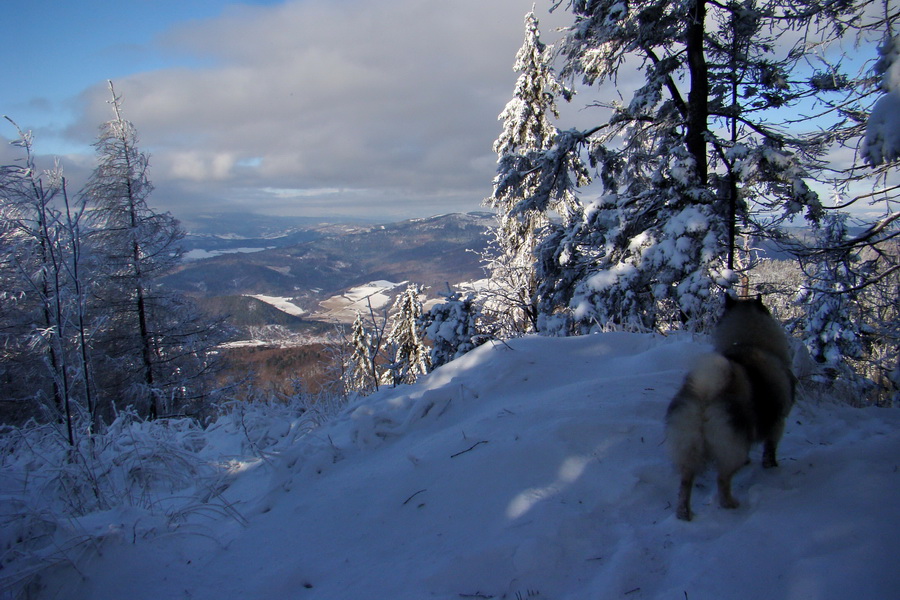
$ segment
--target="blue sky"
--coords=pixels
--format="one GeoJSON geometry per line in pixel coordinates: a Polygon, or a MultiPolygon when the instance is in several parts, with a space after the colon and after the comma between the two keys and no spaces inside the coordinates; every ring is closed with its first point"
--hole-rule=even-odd
{"type": "MultiPolygon", "coordinates": [[[[75,118],[71,100],[91,84],[108,79],[115,79],[138,72],[191,64],[191,57],[167,51],[159,39],[167,30],[187,21],[215,17],[227,8],[228,2],[209,0],[31,0],[17,3],[14,12],[9,10],[0,22],[0,50],[6,59],[1,67],[6,84],[0,92],[0,103],[4,114],[12,117],[24,127],[37,128],[50,124],[63,124],[75,118]]],[[[63,140],[49,140],[50,145],[64,144],[63,140]]]]}
{"type": "MultiPolygon", "coordinates": [[[[58,155],[71,183],[82,181],[95,164],[91,146],[100,124],[112,118],[106,81],[112,79],[124,103],[124,115],[138,127],[142,149],[150,154],[154,207],[184,219],[193,214],[248,210],[261,213],[312,216],[348,215],[387,220],[480,209],[483,198],[490,194],[497,156],[490,149],[501,129],[497,117],[512,94],[516,77],[511,65],[524,36],[523,16],[535,5],[534,0],[218,0],[22,0],[0,18],[0,77],[0,112],[34,133],[35,150],[48,164],[58,155]]],[[[596,125],[597,113],[580,110],[590,99],[581,94],[572,106],[563,106],[562,128],[596,125]]],[[[549,0],[536,6],[545,41],[553,42],[556,28],[572,22],[565,11],[548,14],[549,0]]],[[[616,88],[598,92],[608,101],[628,85],[624,75],[616,88]]],[[[13,126],[1,122],[0,142],[16,135],[13,126]]],[[[0,162],[13,159],[13,148],[0,143],[0,162]]]]}
{"type": "MultiPolygon", "coordinates": [[[[152,202],[176,214],[249,209],[262,212],[313,215],[365,213],[367,217],[397,218],[479,208],[481,199],[489,193],[495,158],[490,147],[500,130],[496,118],[511,95],[515,79],[511,66],[523,35],[523,19],[533,0],[457,0],[449,3],[420,0],[298,0],[291,1],[135,0],[31,0],[20,3],[0,21],[0,48],[5,59],[1,65],[0,114],[11,116],[23,129],[34,131],[36,153],[59,156],[71,180],[77,181],[93,166],[90,145],[100,124],[110,118],[106,80],[111,78],[124,101],[125,116],[136,124],[143,149],[151,154],[151,177],[157,189],[152,202]]],[[[12,126],[2,123],[0,137],[6,141],[16,135],[12,126]]],[[[562,23],[561,16],[543,17],[562,23]]]]}

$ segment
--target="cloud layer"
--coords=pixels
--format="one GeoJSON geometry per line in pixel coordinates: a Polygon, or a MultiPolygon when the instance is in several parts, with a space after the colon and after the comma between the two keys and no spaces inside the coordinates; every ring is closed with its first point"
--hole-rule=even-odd
{"type": "MultiPolygon", "coordinates": [[[[358,214],[370,217],[422,216],[439,212],[476,209],[490,190],[496,157],[490,147],[500,130],[497,116],[512,94],[515,77],[511,64],[523,38],[523,19],[533,0],[457,0],[453,2],[427,2],[420,0],[309,0],[262,7],[232,7],[216,20],[188,22],[157,41],[166,51],[189,57],[195,66],[134,74],[114,82],[123,99],[125,115],[137,125],[143,148],[151,153],[156,203],[177,214],[244,208],[284,214],[358,214]]],[[[107,89],[98,83],[79,98],[81,114],[68,135],[84,140],[92,139],[98,124],[110,118],[107,89]]],[[[543,21],[565,22],[565,15],[540,15],[543,21]]]]}

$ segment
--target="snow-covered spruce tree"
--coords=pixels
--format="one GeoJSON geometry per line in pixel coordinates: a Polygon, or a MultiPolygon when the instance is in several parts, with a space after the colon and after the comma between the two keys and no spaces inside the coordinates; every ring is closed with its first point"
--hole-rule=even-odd
{"type": "Polygon", "coordinates": [[[855,285],[843,293],[852,297],[846,304],[860,303],[859,312],[867,332],[866,356],[859,362],[847,356],[857,375],[875,382],[874,400],[882,404],[900,395],[900,320],[896,301],[900,283],[900,253],[897,242],[900,231],[900,213],[897,209],[900,201],[900,53],[900,5],[890,0],[868,0],[855,3],[861,8],[861,16],[852,22],[848,37],[866,50],[877,45],[877,53],[853,74],[845,75],[840,60],[853,63],[842,55],[837,64],[824,63],[814,83],[833,92],[822,98],[815,117],[820,122],[830,120],[834,124],[817,135],[828,143],[830,155],[850,158],[837,164],[824,181],[834,191],[835,201],[828,209],[852,212],[854,216],[847,220],[860,232],[841,241],[839,247],[831,249],[814,249],[813,258],[830,262],[834,257],[851,256],[855,259],[839,266],[851,270],[855,285]]]}
{"type": "Polygon", "coordinates": [[[813,221],[821,216],[821,203],[806,181],[816,170],[825,142],[799,133],[788,125],[801,104],[829,92],[805,76],[816,44],[840,34],[861,9],[850,2],[785,2],[688,0],[674,3],[658,0],[626,4],[617,0],[571,0],[565,3],[575,19],[560,47],[565,76],[578,77],[587,85],[615,82],[625,69],[638,68],[644,79],[629,101],[605,103],[609,117],[598,127],[559,136],[541,164],[542,189],[525,204],[538,209],[547,202],[547,191],[556,189],[571,155],[586,151],[604,187],[604,195],[587,209],[584,219],[551,237],[541,249],[543,313],[565,310],[571,325],[581,330],[613,323],[643,329],[701,325],[719,305],[709,300],[735,280],[730,270],[738,225],[754,235],[769,235],[777,221],[802,214],[813,221]]]}
{"type": "Polygon", "coordinates": [[[114,118],[102,125],[96,147],[98,163],[83,192],[92,208],[92,241],[98,256],[103,283],[95,292],[98,308],[104,315],[104,326],[96,335],[106,362],[99,387],[106,392],[106,407],[115,403],[134,404],[149,418],[186,410],[186,405],[202,401],[207,391],[208,377],[216,363],[215,354],[211,352],[221,334],[218,324],[203,318],[189,300],[161,289],[157,280],[177,265],[183,252],[179,242],[184,235],[177,220],[168,213],[158,213],[149,206],[148,200],[153,188],[148,177],[149,157],[138,149],[136,128],[121,116],[121,101],[110,82],[114,118]]]}
{"type": "Polygon", "coordinates": [[[425,335],[432,343],[430,354],[430,362],[432,370],[457,358],[494,337],[482,331],[482,312],[474,294],[448,290],[444,297],[444,302],[435,305],[426,313],[422,314],[421,327],[425,335]]]}
{"type": "Polygon", "coordinates": [[[866,10],[850,24],[849,38],[855,37],[857,44],[877,45],[877,55],[863,65],[855,75],[845,75],[840,62],[833,65],[822,60],[824,64],[813,79],[812,84],[830,93],[819,98],[818,113],[813,115],[817,121],[834,123],[815,136],[817,141],[823,140],[831,154],[850,158],[836,164],[822,181],[834,191],[835,201],[827,210],[854,211],[853,224],[864,229],[861,233],[847,239],[842,245],[867,258],[858,262],[867,273],[857,272],[862,286],[877,285],[900,268],[900,258],[896,249],[900,218],[897,208],[900,201],[900,76],[900,5],[889,0],[859,0],[857,4],[866,10]]]}
{"type": "Polygon", "coordinates": [[[429,369],[429,361],[428,350],[424,344],[420,332],[420,322],[423,310],[421,298],[421,288],[417,285],[410,285],[396,298],[391,330],[386,340],[386,344],[390,349],[391,358],[386,374],[390,384],[394,386],[414,383],[418,377],[427,373],[429,369]]]}
{"type": "Polygon", "coordinates": [[[860,396],[865,395],[868,384],[854,373],[847,361],[863,359],[867,353],[864,347],[866,336],[862,330],[866,317],[859,302],[859,280],[851,263],[854,257],[843,245],[847,240],[847,213],[828,213],[816,230],[815,243],[821,250],[812,266],[812,272],[807,274],[807,280],[797,296],[804,310],[802,338],[813,359],[823,366],[827,377],[832,379],[839,376],[851,379],[860,396]]]}
{"type": "MultiPolygon", "coordinates": [[[[536,329],[538,312],[535,250],[550,221],[550,214],[554,212],[566,223],[578,217],[580,206],[574,193],[568,189],[539,208],[521,206],[522,200],[535,193],[541,182],[537,173],[531,171],[534,161],[553,145],[558,133],[550,118],[559,118],[555,97],[566,94],[553,71],[551,50],[541,41],[538,20],[533,11],[525,16],[525,41],[516,56],[514,70],[520,73],[512,99],[499,116],[504,128],[493,147],[498,156],[498,168],[493,195],[485,200],[485,204],[497,212],[498,224],[492,231],[492,240],[486,255],[492,287],[489,291],[495,309],[507,335],[515,335],[536,329]]],[[[584,183],[584,173],[579,173],[578,183],[584,183]]]]}
{"type": "Polygon", "coordinates": [[[350,365],[346,372],[347,381],[344,387],[349,391],[355,392],[364,395],[379,388],[379,376],[377,371],[376,360],[379,348],[366,328],[361,314],[358,312],[351,328],[350,341],[351,350],[350,365]]]}
{"type": "Polygon", "coordinates": [[[876,166],[893,164],[895,168],[900,159],[900,31],[893,30],[900,21],[900,9],[895,7],[892,14],[889,5],[885,1],[885,36],[879,48],[879,58],[873,69],[877,84],[876,89],[880,93],[866,121],[865,136],[862,151],[864,160],[871,165],[876,166]]]}

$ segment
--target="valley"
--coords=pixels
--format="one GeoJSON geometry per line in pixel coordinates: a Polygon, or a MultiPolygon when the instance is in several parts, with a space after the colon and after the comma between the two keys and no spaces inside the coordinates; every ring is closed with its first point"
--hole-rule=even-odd
{"type": "Polygon", "coordinates": [[[485,278],[481,256],[487,250],[488,230],[495,218],[489,212],[445,215],[386,224],[293,224],[285,220],[281,229],[271,220],[254,227],[244,224],[239,234],[229,230],[234,221],[225,220],[217,232],[211,220],[202,227],[203,234],[191,233],[184,242],[189,258],[162,280],[165,286],[190,296],[205,313],[223,320],[232,331],[232,340],[220,349],[227,363],[221,382],[253,378],[255,386],[273,399],[299,393],[319,394],[340,377],[340,359],[347,329],[358,314],[383,320],[397,297],[410,283],[423,286],[426,309],[441,299],[441,291],[485,278]]]}
{"type": "Polygon", "coordinates": [[[377,310],[389,304],[408,282],[423,286],[431,297],[439,297],[439,292],[464,281],[474,281],[484,277],[481,255],[487,248],[487,231],[494,218],[489,212],[446,215],[379,225],[315,225],[310,229],[267,238],[241,238],[224,231],[217,235],[189,236],[185,244],[195,255],[206,254],[206,258],[185,261],[162,281],[165,286],[191,296],[217,314],[227,314],[231,324],[239,328],[275,324],[293,328],[309,321],[351,323],[357,310],[368,310],[369,300],[377,310]],[[265,245],[265,250],[247,251],[265,245]],[[274,314],[272,308],[288,316],[274,314]]]}

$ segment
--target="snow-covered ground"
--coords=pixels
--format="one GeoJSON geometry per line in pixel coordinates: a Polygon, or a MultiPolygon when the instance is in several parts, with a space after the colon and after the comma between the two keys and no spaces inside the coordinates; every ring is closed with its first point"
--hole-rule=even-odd
{"type": "Polygon", "coordinates": [[[392,290],[403,284],[382,280],[378,280],[353,288],[344,294],[343,297],[350,302],[355,304],[359,304],[371,302],[374,309],[380,309],[387,305],[391,299],[385,292],[392,290]]]}
{"type": "Polygon", "coordinates": [[[243,247],[239,248],[214,250],[210,251],[202,249],[193,249],[185,253],[182,258],[186,261],[191,261],[220,256],[224,254],[239,253],[255,253],[269,249],[270,248],[250,247],[243,247]]]}
{"type": "Polygon", "coordinates": [[[259,300],[274,307],[283,312],[293,316],[303,316],[306,312],[306,311],[292,302],[290,297],[278,297],[259,294],[249,295],[248,296],[259,300]]]}
{"type": "MultiPolygon", "coordinates": [[[[216,469],[152,492],[151,501],[135,507],[118,507],[61,523],[56,533],[29,546],[34,580],[29,598],[104,599],[282,600],[286,598],[341,600],[505,599],[620,599],[713,600],[894,598],[900,589],[900,471],[900,413],[895,409],[854,409],[823,399],[803,399],[789,418],[778,470],[762,470],[757,458],[735,478],[735,494],[743,506],[730,512],[717,506],[712,475],[702,478],[694,497],[695,521],[677,521],[673,512],[677,481],[664,454],[662,416],[690,361],[708,346],[689,337],[611,333],[577,338],[527,338],[483,346],[410,386],[385,390],[355,402],[319,428],[309,429],[304,416],[247,411],[194,434],[194,454],[216,469]],[[57,557],[55,567],[34,568],[41,551],[57,557]]],[[[12,582],[28,555],[6,547],[0,583],[12,582]]],[[[8,484],[22,466],[11,457],[4,464],[8,484]]]]}
{"type": "Polygon", "coordinates": [[[394,295],[388,293],[405,283],[394,283],[383,279],[352,288],[340,296],[334,296],[320,303],[323,311],[316,314],[316,318],[348,323],[352,323],[358,313],[368,316],[370,308],[376,312],[389,307],[394,295]]]}

